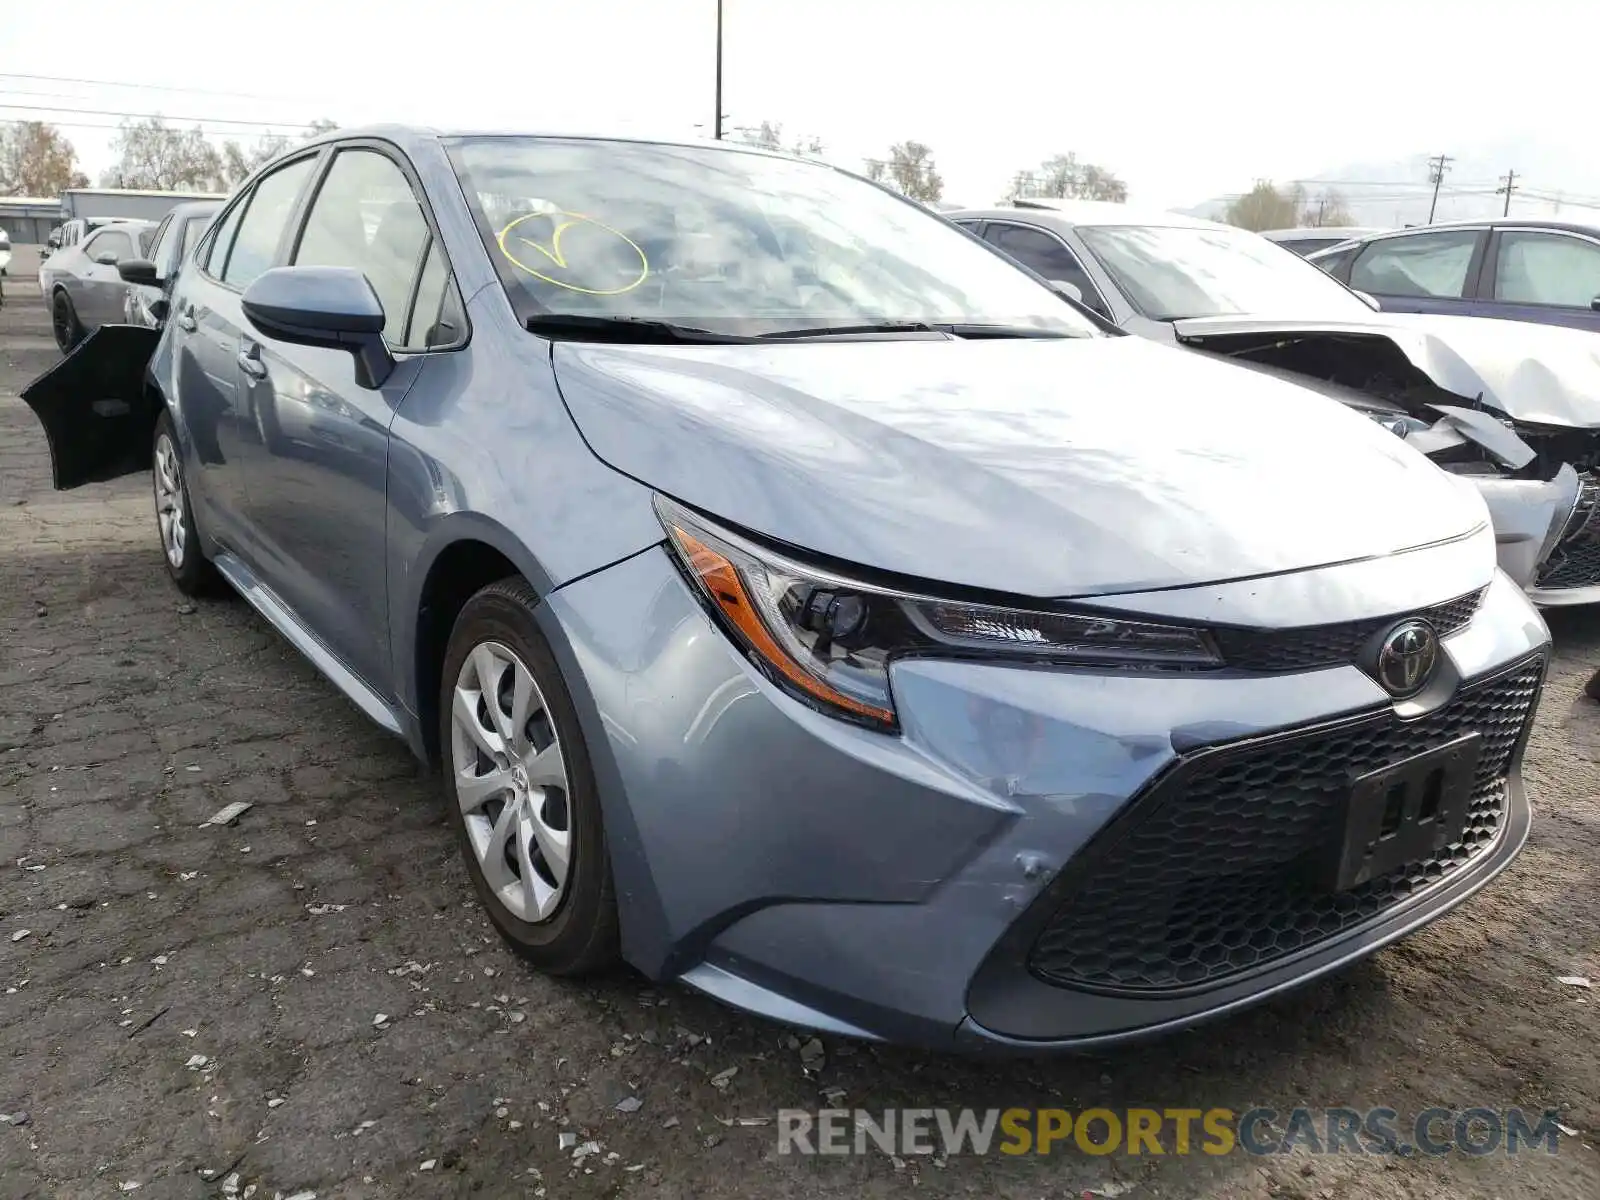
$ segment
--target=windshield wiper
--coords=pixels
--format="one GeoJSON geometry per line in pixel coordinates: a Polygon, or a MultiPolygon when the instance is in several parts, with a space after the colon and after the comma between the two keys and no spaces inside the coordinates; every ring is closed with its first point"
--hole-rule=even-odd
{"type": "Polygon", "coordinates": [[[580,340],[623,342],[647,344],[679,343],[735,344],[753,341],[748,337],[641,317],[548,313],[527,315],[523,323],[528,331],[550,337],[570,337],[580,340]]]}
{"type": "Polygon", "coordinates": [[[942,332],[941,328],[925,322],[913,321],[885,321],[885,322],[811,326],[773,331],[757,335],[758,340],[784,340],[859,335],[906,333],[931,333],[942,332]]]}
{"type": "Polygon", "coordinates": [[[1093,334],[1023,325],[965,323],[939,324],[937,328],[958,337],[971,339],[992,338],[1032,338],[1053,339],[1087,337],[1093,334]]]}
{"type": "Polygon", "coordinates": [[[1004,338],[1070,338],[1090,335],[1023,325],[968,323],[934,323],[915,321],[904,321],[806,327],[776,331],[757,335],[757,340],[793,340],[877,334],[916,333],[940,333],[963,339],[1004,338]]]}

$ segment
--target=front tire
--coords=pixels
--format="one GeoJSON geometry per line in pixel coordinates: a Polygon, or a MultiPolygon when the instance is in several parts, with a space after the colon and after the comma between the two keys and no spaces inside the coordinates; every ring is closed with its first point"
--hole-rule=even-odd
{"type": "Polygon", "coordinates": [[[70,297],[64,290],[57,290],[52,301],[52,331],[58,347],[64,355],[70,353],[83,338],[84,332],[70,297]]]}
{"type": "Polygon", "coordinates": [[[533,615],[538,597],[523,580],[506,579],[480,590],[463,607],[453,627],[441,673],[440,744],[443,753],[446,799],[474,887],[497,929],[513,948],[540,969],[555,975],[582,975],[612,964],[618,956],[618,918],[608,851],[593,770],[568,688],[533,615]]]}
{"type": "Polygon", "coordinates": [[[152,479],[156,513],[164,560],[169,576],[180,591],[189,596],[200,596],[214,591],[217,581],[215,568],[202,554],[174,426],[169,412],[164,407],[157,421],[152,450],[152,479]]]}

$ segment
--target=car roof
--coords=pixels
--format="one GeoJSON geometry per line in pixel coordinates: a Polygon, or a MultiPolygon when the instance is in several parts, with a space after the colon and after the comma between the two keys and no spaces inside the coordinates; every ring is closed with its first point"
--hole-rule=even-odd
{"type": "Polygon", "coordinates": [[[1522,219],[1510,217],[1500,217],[1425,224],[1386,230],[1364,235],[1356,240],[1367,240],[1371,238],[1414,235],[1419,233],[1460,230],[1482,230],[1492,228],[1508,228],[1546,230],[1587,234],[1591,236],[1600,236],[1600,223],[1569,222],[1543,219],[1522,219]]]}
{"type": "Polygon", "coordinates": [[[1312,226],[1260,231],[1262,236],[1274,241],[1329,237],[1343,241],[1390,231],[1386,227],[1336,226],[1312,226]]]}
{"type": "Polygon", "coordinates": [[[1174,212],[1140,208],[1114,202],[1064,199],[1025,199],[1009,205],[982,209],[966,209],[945,214],[953,219],[1005,219],[1071,226],[1128,226],[1221,229],[1236,228],[1221,223],[1174,212]]]}
{"type": "Polygon", "coordinates": [[[643,132],[475,127],[436,128],[432,126],[390,123],[331,130],[305,142],[307,146],[345,140],[368,138],[391,141],[404,149],[413,149],[424,143],[470,138],[534,138],[538,139],[606,141],[718,149],[732,153],[747,153],[779,158],[794,158],[794,156],[738,142],[664,134],[658,136],[643,132]]]}

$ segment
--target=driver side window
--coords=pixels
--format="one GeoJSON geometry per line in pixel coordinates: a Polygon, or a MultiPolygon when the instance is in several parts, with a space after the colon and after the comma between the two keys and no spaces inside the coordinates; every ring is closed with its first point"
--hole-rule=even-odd
{"type": "Polygon", "coordinates": [[[112,254],[119,263],[133,257],[132,243],[127,235],[119,230],[105,230],[95,235],[85,244],[84,252],[92,260],[97,260],[103,254],[112,254]]]}
{"type": "Polygon", "coordinates": [[[1047,280],[1070,283],[1077,289],[1085,305],[1109,320],[1110,312],[1094,283],[1070,248],[1057,238],[1044,231],[990,220],[984,231],[985,239],[1047,280]]]}

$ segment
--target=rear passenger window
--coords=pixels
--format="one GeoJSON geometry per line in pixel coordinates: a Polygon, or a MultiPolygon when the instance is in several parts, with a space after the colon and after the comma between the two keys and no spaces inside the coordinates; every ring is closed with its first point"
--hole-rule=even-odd
{"type": "Polygon", "coordinates": [[[295,202],[311,171],[316,156],[308,156],[279,169],[264,177],[255,187],[246,207],[219,277],[231,286],[243,289],[273,265],[277,250],[295,202]]]}
{"type": "Polygon", "coordinates": [[[438,311],[446,270],[440,254],[428,256],[435,273],[430,280],[422,268],[432,237],[419,203],[404,173],[390,157],[372,150],[352,149],[339,152],[316,194],[292,262],[296,265],[349,267],[361,271],[373,287],[386,315],[385,340],[395,348],[421,348],[438,311]],[[412,320],[412,299],[421,271],[433,295],[419,300],[417,320],[412,320]],[[423,315],[423,306],[432,303],[431,313],[423,315]]]}
{"type": "Polygon", "coordinates": [[[1600,294],[1600,244],[1562,234],[1527,231],[1501,232],[1496,267],[1495,298],[1507,302],[1558,306],[1588,309],[1600,294]]]}
{"type": "Polygon", "coordinates": [[[1392,237],[1369,243],[1356,260],[1351,270],[1350,287],[1374,294],[1408,297],[1461,298],[1464,294],[1467,274],[1479,235],[1477,230],[1457,230],[1392,237]]]}

